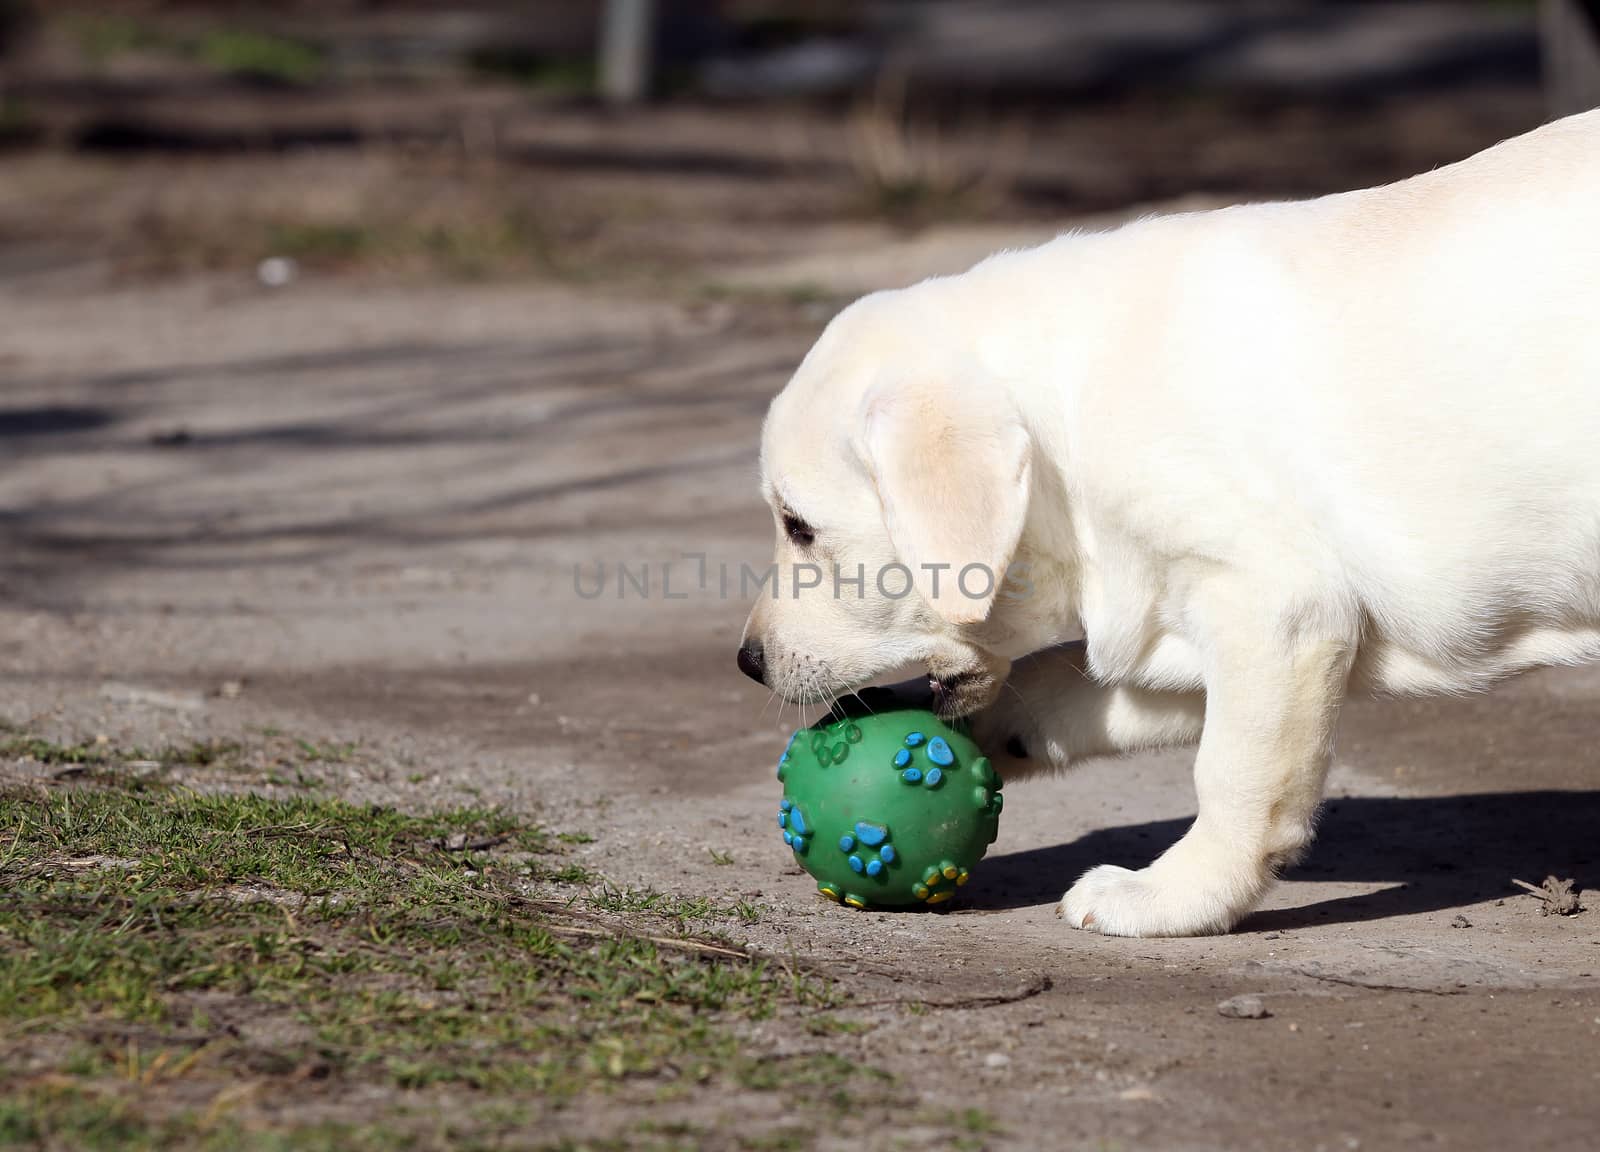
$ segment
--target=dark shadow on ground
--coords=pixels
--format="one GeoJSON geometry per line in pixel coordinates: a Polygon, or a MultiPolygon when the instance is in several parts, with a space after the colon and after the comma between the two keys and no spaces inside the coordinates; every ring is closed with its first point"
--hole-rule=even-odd
{"type": "Polygon", "coordinates": [[[97,430],[110,425],[117,418],[113,412],[104,408],[89,406],[48,405],[0,410],[0,440],[54,436],[97,430]]]}
{"type": "MultiPolygon", "coordinates": [[[[1247,932],[1291,929],[1322,923],[1349,923],[1444,910],[1494,898],[1518,896],[1512,877],[1537,883],[1550,873],[1577,878],[1581,887],[1600,881],[1600,791],[1549,790],[1432,797],[1341,798],[1327,803],[1318,840],[1306,862],[1286,874],[1287,880],[1394,884],[1385,890],[1251,915],[1238,930],[1247,932]]],[[[1099,863],[1141,868],[1183,834],[1188,820],[1166,820],[1098,830],[1071,843],[993,857],[976,873],[965,903],[970,907],[995,910],[1052,904],[1080,874],[1099,863]]]]}
{"type": "MultiPolygon", "coordinates": [[[[364,546],[403,546],[497,537],[532,542],[577,531],[634,531],[681,522],[686,529],[704,529],[714,514],[705,509],[661,507],[640,495],[665,481],[736,468],[754,457],[753,435],[720,436],[728,425],[753,428],[793,359],[766,351],[710,367],[705,349],[718,336],[684,337],[670,346],[647,334],[522,343],[504,341],[455,346],[410,341],[92,375],[70,382],[73,388],[109,402],[0,409],[0,443],[12,442],[14,460],[0,460],[0,472],[26,457],[30,466],[102,450],[126,455],[161,454],[169,463],[112,487],[59,497],[0,503],[0,580],[12,604],[62,605],[85,582],[110,571],[236,568],[319,562],[364,546]],[[452,446],[496,448],[456,463],[456,484],[440,484],[424,504],[388,510],[352,499],[306,502],[305,489],[321,482],[311,464],[361,457],[375,469],[402,469],[406,451],[452,446]],[[310,396],[308,381],[344,399],[335,413],[277,420],[230,408],[236,397],[271,387],[310,396]],[[535,481],[505,467],[506,453],[521,449],[535,458],[557,446],[593,439],[593,464],[535,481]],[[121,429],[119,403],[172,417],[136,440],[121,429]],[[644,434],[678,434],[684,450],[660,459],[629,459],[644,434]],[[281,500],[301,513],[252,521],[249,509],[265,499],[281,500]],[[181,492],[216,490],[202,516],[181,492]],[[578,521],[558,511],[570,500],[594,500],[578,521]],[[169,403],[145,389],[183,389],[189,403],[169,403]]],[[[18,387],[44,388],[44,380],[23,380],[18,387]]]]}

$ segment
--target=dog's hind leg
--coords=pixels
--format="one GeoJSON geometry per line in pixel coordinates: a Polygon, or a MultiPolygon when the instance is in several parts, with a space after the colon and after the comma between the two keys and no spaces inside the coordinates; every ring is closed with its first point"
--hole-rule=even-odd
{"type": "Polygon", "coordinates": [[[1086,759],[1191,744],[1200,738],[1205,712],[1205,696],[1199,692],[1163,692],[1135,686],[1102,684],[1092,679],[1086,668],[1085,645],[1078,643],[1038,652],[1016,662],[995,703],[972,718],[974,735],[1006,780],[1070,767],[1086,759]]]}

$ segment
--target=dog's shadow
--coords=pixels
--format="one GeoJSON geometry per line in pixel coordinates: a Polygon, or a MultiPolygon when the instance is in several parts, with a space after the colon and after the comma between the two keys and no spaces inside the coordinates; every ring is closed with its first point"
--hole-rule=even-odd
{"type": "MultiPolygon", "coordinates": [[[[1443,910],[1519,893],[1511,878],[1538,883],[1548,874],[1577,878],[1580,887],[1600,883],[1600,791],[1551,791],[1433,797],[1345,798],[1329,801],[1324,807],[1317,840],[1304,862],[1284,875],[1287,880],[1393,884],[1370,894],[1332,898],[1296,908],[1265,911],[1247,918],[1238,931],[1268,931],[1326,923],[1353,922],[1443,910]]],[[[1054,902],[1076,877],[1094,865],[1106,863],[1138,868],[1146,864],[1183,834],[1190,821],[1168,820],[1103,829],[1066,844],[993,856],[976,873],[963,901],[969,908],[995,910],[1030,907],[1054,902]]]]}

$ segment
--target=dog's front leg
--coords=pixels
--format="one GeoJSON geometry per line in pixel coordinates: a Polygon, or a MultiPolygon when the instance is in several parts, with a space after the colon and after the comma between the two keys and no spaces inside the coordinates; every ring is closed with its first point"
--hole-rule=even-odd
{"type": "Polygon", "coordinates": [[[1090,870],[1064,895],[1059,913],[1076,927],[1122,936],[1177,936],[1226,932],[1258,903],[1280,869],[1309,845],[1330,755],[1333,725],[1345,688],[1354,646],[1347,640],[1285,633],[1240,613],[1221,627],[1207,683],[1204,727],[1195,767],[1199,816],[1184,837],[1150,866],[1138,872],[1105,864],[1090,870]]]}

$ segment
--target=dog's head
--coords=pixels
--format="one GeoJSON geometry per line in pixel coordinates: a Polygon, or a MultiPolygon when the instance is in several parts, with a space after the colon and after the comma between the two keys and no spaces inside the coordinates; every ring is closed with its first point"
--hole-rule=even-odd
{"type": "Polygon", "coordinates": [[[1006,389],[987,384],[913,290],[869,296],[836,317],[769,411],[762,436],[762,487],[776,525],[775,579],[761,589],[738,654],[740,668],[792,701],[820,702],[905,664],[927,666],[940,711],[959,716],[991,702],[1010,663],[993,649],[1001,606],[1015,593],[1006,583],[1027,517],[1032,467],[1031,439],[1006,389]]]}

